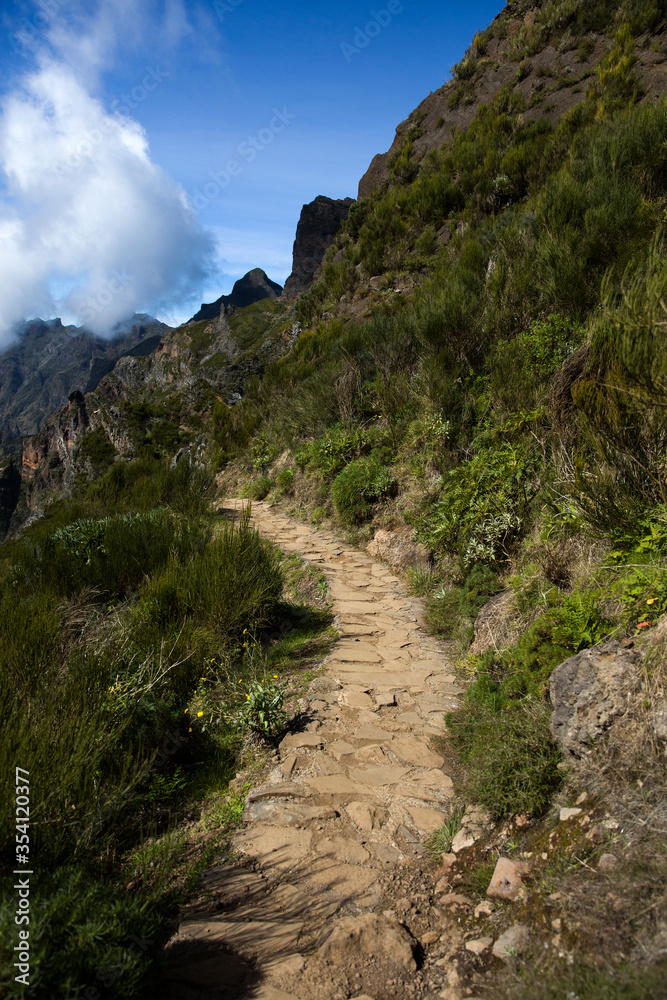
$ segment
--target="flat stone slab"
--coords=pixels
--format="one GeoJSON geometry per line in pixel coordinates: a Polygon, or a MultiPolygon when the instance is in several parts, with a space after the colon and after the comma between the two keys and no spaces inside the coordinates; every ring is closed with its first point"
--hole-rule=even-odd
{"type": "Polygon", "coordinates": [[[368,694],[358,691],[343,691],[338,697],[338,703],[342,706],[359,709],[360,708],[369,709],[375,706],[374,700],[368,694]]]}
{"type": "Polygon", "coordinates": [[[393,733],[370,723],[365,723],[353,732],[354,738],[365,740],[373,740],[381,742],[390,741],[393,739],[393,733]]]}
{"type": "Polygon", "coordinates": [[[376,649],[365,644],[359,643],[339,643],[334,650],[333,660],[339,661],[374,662],[372,663],[380,662],[382,658],[376,649]]]}
{"type": "Polygon", "coordinates": [[[325,742],[321,735],[315,733],[305,732],[306,733],[289,734],[280,742],[280,749],[292,749],[312,747],[321,747],[325,742]]]}
{"type": "Polygon", "coordinates": [[[444,764],[444,757],[429,748],[425,741],[409,736],[396,736],[392,742],[391,749],[400,759],[420,767],[439,768],[444,764]]]}
{"type": "Polygon", "coordinates": [[[342,740],[337,740],[327,745],[327,752],[333,756],[338,761],[344,756],[355,753],[356,748],[347,742],[342,740]]]}
{"type": "Polygon", "coordinates": [[[331,858],[323,857],[317,859],[310,865],[304,875],[308,882],[319,890],[331,893],[343,899],[357,898],[361,895],[366,893],[377,880],[379,872],[367,866],[342,864],[331,858]]]}
{"type": "Polygon", "coordinates": [[[311,831],[257,824],[238,832],[233,839],[233,846],[243,854],[259,859],[265,868],[289,869],[302,862],[311,850],[312,836],[311,831]]]}
{"type": "Polygon", "coordinates": [[[179,928],[179,936],[190,941],[197,941],[205,944],[222,943],[245,957],[262,958],[296,950],[304,925],[303,921],[272,917],[266,919],[238,920],[228,915],[217,917],[209,915],[206,919],[184,921],[179,928]]]}
{"type": "Polygon", "coordinates": [[[306,782],[320,794],[339,795],[353,795],[363,793],[363,789],[360,788],[359,783],[352,780],[346,774],[336,774],[334,775],[322,775],[305,778],[306,782]]]}
{"type": "Polygon", "coordinates": [[[202,876],[202,884],[204,888],[222,898],[227,903],[239,900],[247,901],[262,895],[267,891],[267,880],[254,872],[234,866],[226,866],[220,865],[208,869],[202,876]]]}
{"type": "Polygon", "coordinates": [[[248,805],[243,813],[243,822],[248,823],[263,823],[278,826],[302,826],[312,822],[324,822],[331,819],[335,819],[337,813],[332,807],[322,806],[311,806],[294,803],[290,804],[282,801],[268,800],[263,800],[248,805]]]}
{"type": "Polygon", "coordinates": [[[336,601],[334,606],[336,611],[342,615],[373,615],[379,610],[377,602],[370,598],[368,600],[340,601],[336,601]]]}
{"type": "Polygon", "coordinates": [[[441,826],[445,821],[446,817],[442,812],[428,808],[420,807],[408,807],[408,812],[415,826],[420,833],[431,834],[441,826]]]}
{"type": "Polygon", "coordinates": [[[358,769],[350,770],[350,778],[354,781],[364,784],[381,787],[395,784],[402,779],[405,775],[409,773],[410,769],[406,768],[386,766],[372,766],[365,769],[358,769]]]}
{"type": "Polygon", "coordinates": [[[368,861],[369,857],[369,853],[360,843],[343,837],[338,836],[330,838],[324,838],[317,842],[316,848],[318,853],[325,856],[330,855],[347,864],[362,865],[368,861]]]}
{"type": "Polygon", "coordinates": [[[300,784],[293,782],[282,782],[271,785],[264,786],[252,792],[248,795],[247,802],[253,802],[268,798],[284,797],[305,798],[311,794],[307,788],[300,784]]]}
{"type": "Polygon", "coordinates": [[[343,808],[352,822],[360,831],[369,832],[380,829],[387,822],[388,814],[386,809],[371,802],[352,802],[343,808]]]}

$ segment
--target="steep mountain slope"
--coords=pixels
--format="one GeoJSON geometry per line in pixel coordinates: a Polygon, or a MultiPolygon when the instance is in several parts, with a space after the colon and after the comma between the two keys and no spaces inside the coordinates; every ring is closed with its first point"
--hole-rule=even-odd
{"type": "MultiPolygon", "coordinates": [[[[359,183],[358,200],[369,197],[373,191],[389,182],[408,146],[412,164],[421,163],[431,151],[451,144],[453,137],[470,126],[482,105],[488,105],[507,87],[522,104],[522,112],[526,121],[546,120],[554,122],[584,99],[597,67],[610,48],[610,26],[624,9],[615,3],[567,4],[553,1],[545,3],[509,2],[487,29],[477,34],[461,62],[453,68],[453,79],[425,98],[406,120],[398,125],[393,143],[386,153],[377,154],[359,183]]],[[[664,53],[646,44],[634,68],[639,92],[649,99],[664,93],[664,53]]],[[[661,16],[658,6],[636,3],[625,8],[636,8],[637,30],[650,37],[651,29],[660,26],[661,16]]]]}
{"type": "Polygon", "coordinates": [[[17,342],[0,355],[0,453],[20,446],[22,438],[37,432],[43,419],[52,413],[72,391],[92,391],[123,354],[143,354],[155,348],[169,327],[147,315],[137,315],[117,328],[116,336],[109,340],[102,340],[83,328],[64,327],[59,319],[47,321],[35,320],[23,324],[17,332],[17,342]]]}
{"type": "Polygon", "coordinates": [[[275,295],[274,288],[280,288],[257,269],[236,283],[232,297],[249,305],[215,304],[223,310],[209,320],[195,318],[177,329],[168,328],[150,352],[143,356],[136,349],[126,352],[91,392],[72,391],[67,402],[44,421],[38,434],[24,438],[22,464],[24,481],[30,485],[31,503],[41,502],[43,489],[70,489],[78,476],[91,477],[105,470],[118,457],[129,459],[143,453],[172,454],[186,447],[201,455],[210,440],[214,408],[225,410],[242,397],[250,380],[260,379],[268,363],[281,355],[293,339],[287,306],[275,295]]]}

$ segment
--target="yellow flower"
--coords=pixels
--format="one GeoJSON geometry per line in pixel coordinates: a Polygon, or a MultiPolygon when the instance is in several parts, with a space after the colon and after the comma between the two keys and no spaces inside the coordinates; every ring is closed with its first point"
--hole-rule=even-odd
{"type": "Polygon", "coordinates": [[[649,598],[646,603],[649,605],[652,605],[657,599],[653,597],[654,598],[649,598]]]}
{"type": "Polygon", "coordinates": [[[244,636],[246,633],[247,635],[248,629],[244,629],[243,632],[244,636]]]}
{"type": "Polygon", "coordinates": [[[278,679],[278,675],[273,675],[273,679],[278,679]]]}
{"type": "Polygon", "coordinates": [[[199,711],[197,714],[197,716],[198,718],[203,716],[203,711],[199,711]]]}
{"type": "Polygon", "coordinates": [[[250,700],[250,695],[246,695],[246,699],[249,700],[250,700]]]}
{"type": "Polygon", "coordinates": [[[187,714],[189,710],[189,708],[186,708],[185,711],[184,715],[185,714],[187,714]]]}
{"type": "Polygon", "coordinates": [[[190,727],[188,731],[191,732],[192,732],[192,728],[190,727]]]}

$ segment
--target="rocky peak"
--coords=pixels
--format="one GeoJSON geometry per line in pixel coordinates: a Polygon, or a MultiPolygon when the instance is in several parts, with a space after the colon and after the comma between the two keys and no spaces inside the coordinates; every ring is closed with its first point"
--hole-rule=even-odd
{"type": "Polygon", "coordinates": [[[233,307],[242,308],[267,298],[276,299],[282,295],[283,289],[279,284],[271,280],[261,268],[255,268],[245,275],[234,284],[231,294],[222,296],[212,304],[202,304],[200,311],[192,318],[191,322],[213,319],[225,312],[226,307],[233,307]]]}
{"type": "Polygon", "coordinates": [[[295,298],[311,284],[328,248],[332,243],[344,220],[348,218],[350,207],[353,203],[353,198],[335,199],[319,195],[314,201],[303,206],[296,233],[293,251],[293,270],[285,285],[284,293],[286,298],[295,298]]]}

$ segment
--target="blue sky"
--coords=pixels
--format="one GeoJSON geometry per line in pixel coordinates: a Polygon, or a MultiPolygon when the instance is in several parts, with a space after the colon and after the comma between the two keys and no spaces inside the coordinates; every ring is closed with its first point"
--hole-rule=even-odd
{"type": "Polygon", "coordinates": [[[290,271],[292,244],[301,206],[321,193],[333,197],[356,196],[358,182],[374,154],[390,147],[396,126],[429,92],[440,87],[478,29],[486,26],[500,10],[499,2],[457,3],[432,0],[339,0],[335,4],[233,0],[199,3],[182,0],[28,0],[2,0],[3,59],[0,70],[0,296],[3,265],[14,312],[33,315],[52,306],[76,323],[94,313],[100,332],[126,308],[152,311],[171,322],[185,320],[200,304],[230,290],[234,280],[256,265],[282,284],[290,271]],[[182,192],[189,199],[188,218],[184,214],[182,192]],[[108,125],[103,137],[95,122],[108,125]],[[71,153],[83,149],[83,161],[71,153]]]}

